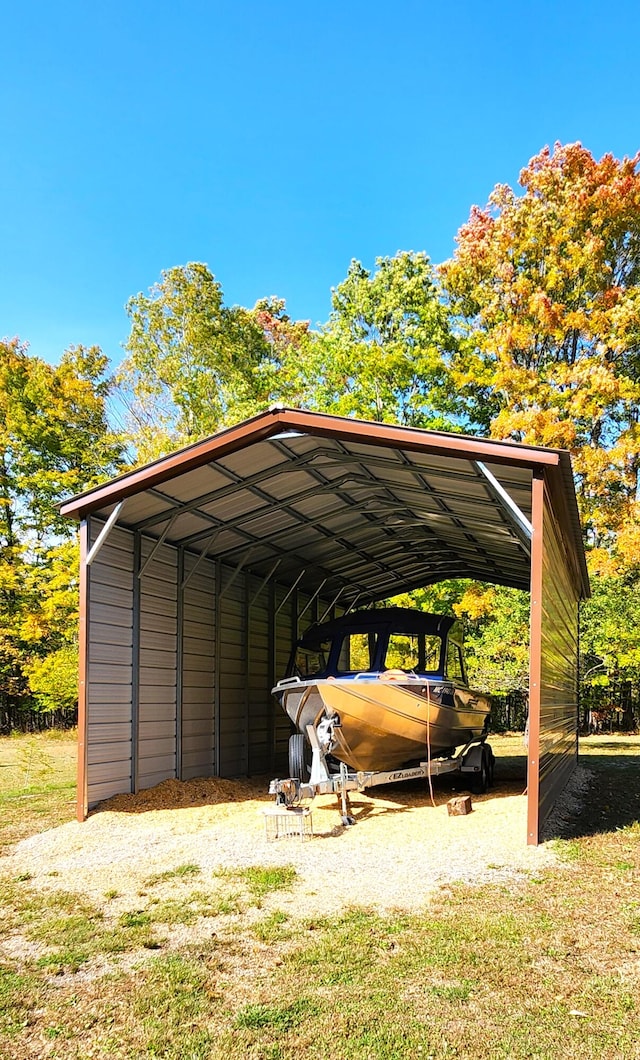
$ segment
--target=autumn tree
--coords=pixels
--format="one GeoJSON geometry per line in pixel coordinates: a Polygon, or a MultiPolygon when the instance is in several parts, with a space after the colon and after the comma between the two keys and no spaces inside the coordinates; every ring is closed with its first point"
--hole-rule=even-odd
{"type": "MultiPolygon", "coordinates": [[[[65,353],[57,367],[29,354],[25,345],[16,340],[0,342],[0,703],[5,719],[11,719],[35,690],[28,676],[51,654],[66,649],[67,656],[78,656],[75,643],[78,559],[74,528],[59,516],[57,505],[64,497],[97,483],[117,470],[121,447],[107,425],[106,402],[111,387],[104,375],[108,361],[97,348],[73,348],[65,353]]],[[[51,680],[51,688],[63,693],[59,673],[51,680]]],[[[74,696],[75,682],[66,698],[74,696]]]]}
{"type": "Polygon", "coordinates": [[[326,325],[308,337],[297,386],[303,404],[312,409],[382,421],[450,429],[453,421],[447,416],[456,409],[448,387],[445,353],[451,350],[453,341],[448,325],[448,319],[428,257],[424,253],[402,252],[393,257],[378,258],[373,272],[353,259],[346,277],[333,291],[331,314],[326,325]]]}
{"type": "MultiPolygon", "coordinates": [[[[582,609],[580,639],[582,659],[582,675],[584,714],[590,708],[611,712],[616,707],[625,715],[624,720],[627,727],[637,724],[638,698],[640,691],[640,579],[600,575],[592,578],[592,597],[582,609]]],[[[610,715],[609,722],[614,720],[610,715]]]]}
{"type": "Polygon", "coordinates": [[[224,305],[222,287],[205,264],[191,263],[166,270],[148,294],[139,293],[126,303],[132,329],[125,345],[127,356],[119,372],[120,396],[128,410],[130,434],[139,461],[149,460],[173,448],[188,444],[264,409],[287,396],[287,374],[284,363],[290,350],[297,350],[309,324],[289,320],[284,301],[274,298],[261,299],[253,309],[224,305]]]}
{"type": "Polygon", "coordinates": [[[461,342],[452,360],[452,376],[471,422],[493,437],[567,448],[572,452],[583,516],[593,545],[609,545],[622,527],[639,523],[636,502],[640,469],[638,414],[640,387],[640,155],[620,161],[607,154],[598,162],[581,144],[556,145],[533,158],[520,174],[521,195],[505,185],[496,186],[485,208],[474,207],[458,235],[456,255],[440,269],[461,342]]]}
{"type": "Polygon", "coordinates": [[[637,682],[640,636],[632,623],[624,646],[615,635],[605,651],[606,629],[616,629],[618,609],[614,602],[637,592],[640,569],[640,431],[638,421],[640,391],[640,155],[619,161],[609,154],[598,161],[580,144],[556,145],[533,158],[520,174],[521,194],[505,185],[496,186],[485,208],[473,207],[468,223],[460,229],[455,256],[440,269],[460,342],[451,359],[452,377],[470,424],[493,437],[567,448],[572,455],[595,598],[583,611],[593,644],[582,668],[603,686],[621,673],[637,682]],[[592,659],[603,660],[597,674],[592,659]]]}

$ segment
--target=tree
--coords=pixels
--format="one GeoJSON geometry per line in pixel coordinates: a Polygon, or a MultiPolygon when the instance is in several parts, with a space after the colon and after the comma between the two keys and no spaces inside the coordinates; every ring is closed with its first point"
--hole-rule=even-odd
{"type": "Polygon", "coordinates": [[[391,258],[378,258],[373,273],[356,260],[352,261],[346,279],[333,290],[331,318],[320,332],[309,334],[300,371],[298,387],[303,404],[310,408],[345,415],[356,415],[373,420],[447,429],[454,428],[454,421],[446,416],[455,412],[455,403],[449,390],[445,354],[452,349],[453,340],[448,326],[447,317],[428,257],[424,253],[402,252],[391,258]]]}
{"type": "Polygon", "coordinates": [[[458,235],[456,255],[440,269],[461,340],[452,358],[452,378],[460,392],[469,420],[494,437],[568,448],[572,452],[583,516],[592,546],[610,546],[623,526],[639,526],[636,498],[640,481],[638,409],[640,387],[640,156],[619,161],[606,154],[599,162],[578,143],[540,152],[520,174],[521,196],[505,185],[496,186],[485,208],[474,207],[458,235]]]}
{"type": "MultiPolygon", "coordinates": [[[[583,670],[587,697],[595,686],[611,689],[616,682],[632,680],[640,650],[640,631],[634,615],[627,614],[640,571],[640,427],[640,155],[620,161],[609,154],[598,161],[578,143],[539,153],[520,174],[521,195],[504,185],[496,186],[485,208],[473,207],[468,223],[459,231],[455,256],[440,269],[460,342],[451,359],[451,372],[471,423],[494,437],[568,448],[571,452],[595,598],[584,607],[583,670]]],[[[488,629],[480,646],[486,652],[488,629]]]]}
{"type": "Polygon", "coordinates": [[[0,705],[7,724],[30,698],[28,668],[54,651],[74,645],[77,607],[77,545],[73,526],[59,516],[57,505],[64,497],[97,483],[117,471],[122,447],[107,426],[106,405],[111,383],[104,377],[107,361],[98,348],[73,348],[66,352],[57,367],[29,355],[26,347],[17,340],[0,342],[0,705]]]}
{"type": "Polygon", "coordinates": [[[588,709],[620,706],[623,699],[627,725],[632,726],[637,719],[640,703],[640,580],[637,576],[601,575],[592,579],[593,596],[582,606],[580,635],[583,700],[588,709]]]}
{"type": "Polygon", "coordinates": [[[152,287],[148,296],[141,292],[126,303],[132,329],[125,345],[128,355],[120,370],[121,395],[128,408],[131,422],[130,435],[140,461],[151,459],[169,450],[205,437],[222,427],[247,417],[280,400],[288,387],[282,365],[290,348],[297,348],[309,325],[305,322],[291,322],[282,299],[271,298],[260,300],[252,310],[224,305],[222,288],[205,264],[191,263],[164,271],[160,282],[152,287]]]}
{"type": "Polygon", "coordinates": [[[454,614],[463,621],[465,629],[466,659],[469,681],[472,687],[488,691],[496,695],[506,695],[512,692],[524,692],[528,689],[529,666],[529,593],[511,588],[474,581],[469,579],[449,579],[394,598],[393,603],[400,606],[412,606],[434,613],[454,614]]]}

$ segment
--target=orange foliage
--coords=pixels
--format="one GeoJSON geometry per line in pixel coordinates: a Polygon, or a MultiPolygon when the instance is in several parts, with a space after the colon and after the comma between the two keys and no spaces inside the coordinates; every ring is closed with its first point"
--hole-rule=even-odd
{"type": "Polygon", "coordinates": [[[611,546],[617,534],[618,548],[627,562],[640,553],[638,487],[640,480],[640,451],[638,431],[640,392],[640,156],[618,160],[608,153],[598,161],[580,143],[543,149],[520,173],[521,195],[505,185],[496,186],[485,208],[473,207],[469,220],[459,231],[455,256],[441,267],[442,281],[459,324],[460,346],[451,363],[452,376],[477,424],[493,437],[569,449],[573,455],[582,513],[594,544],[611,546]]]}

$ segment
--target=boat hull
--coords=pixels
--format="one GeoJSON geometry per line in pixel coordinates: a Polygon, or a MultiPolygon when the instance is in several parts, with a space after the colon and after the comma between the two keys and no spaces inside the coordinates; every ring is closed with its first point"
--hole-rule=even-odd
{"type": "Polygon", "coordinates": [[[364,677],[360,679],[311,680],[276,692],[282,697],[282,705],[298,730],[305,733],[308,725],[318,726],[322,719],[339,718],[331,726],[331,755],[355,771],[378,771],[395,769],[413,762],[452,753],[454,749],[481,735],[486,727],[490,706],[488,699],[454,683],[419,679],[401,681],[385,680],[378,677],[364,677]]]}

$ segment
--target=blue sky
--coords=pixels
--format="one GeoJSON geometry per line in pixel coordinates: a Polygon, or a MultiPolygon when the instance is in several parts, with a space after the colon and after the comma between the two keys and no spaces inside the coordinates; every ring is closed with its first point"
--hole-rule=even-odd
{"type": "Polygon", "coordinates": [[[4,157],[0,172],[0,335],[19,335],[39,355],[55,361],[70,344],[99,344],[116,364],[128,333],[125,300],[156,282],[162,270],[192,260],[206,261],[224,288],[226,303],[251,304],[270,293],[286,299],[291,315],[318,323],[329,315],[331,288],[341,281],[353,256],[371,266],[376,256],[424,249],[436,263],[452,255],[455,234],[474,203],[484,203],[496,182],[516,183],[520,168],[546,144],[579,140],[595,154],[633,155],[640,147],[640,89],[637,71],[640,7],[630,0],[607,6],[593,0],[515,4],[496,0],[435,4],[427,0],[295,2],[113,0],[101,5],[84,2],[24,0],[3,10],[0,76],[0,138],[4,157]]]}

